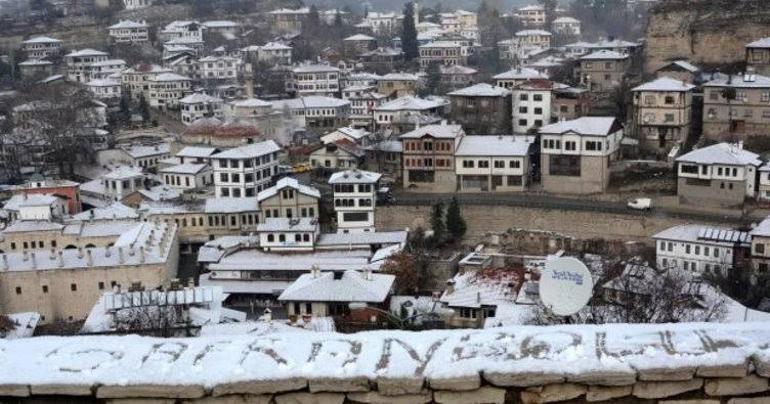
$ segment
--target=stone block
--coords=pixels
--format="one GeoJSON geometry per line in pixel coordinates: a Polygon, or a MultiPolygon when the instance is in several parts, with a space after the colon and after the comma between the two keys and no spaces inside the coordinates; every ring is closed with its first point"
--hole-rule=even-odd
{"type": "Polygon", "coordinates": [[[753,361],[754,366],[757,374],[763,377],[770,378],[770,358],[765,357],[763,360],[763,358],[755,357],[753,361]]]}
{"type": "Polygon", "coordinates": [[[586,393],[586,401],[592,402],[597,401],[606,401],[631,395],[633,386],[601,386],[591,385],[586,393]]]}
{"type": "Polygon", "coordinates": [[[506,390],[489,386],[485,386],[473,391],[434,391],[434,402],[444,404],[502,404],[505,402],[506,390]]]}
{"type": "Polygon", "coordinates": [[[32,395],[51,395],[74,396],[89,396],[93,394],[93,386],[89,385],[78,385],[56,384],[43,384],[39,385],[31,385],[30,390],[32,395]]]}
{"type": "Polygon", "coordinates": [[[307,388],[308,384],[307,379],[295,378],[275,380],[257,380],[228,383],[217,385],[213,388],[212,395],[217,396],[237,394],[243,394],[260,395],[300,390],[307,388]]]}
{"type": "Polygon", "coordinates": [[[642,369],[637,370],[638,378],[641,381],[683,381],[693,379],[697,368],[691,367],[686,367],[682,368],[664,368],[642,369]]]}
{"type": "Polygon", "coordinates": [[[294,393],[288,393],[279,395],[274,397],[275,404],[343,404],[345,400],[345,394],[339,393],[318,393],[296,392],[294,393]]]}
{"type": "Polygon", "coordinates": [[[565,376],[561,374],[557,374],[538,372],[501,373],[489,372],[484,372],[483,375],[484,379],[491,384],[498,386],[509,387],[529,387],[563,383],[565,380],[565,376]]]}
{"type": "Polygon", "coordinates": [[[770,395],[765,397],[743,398],[733,398],[727,401],[727,404],[770,404],[770,395]]]}
{"type": "Polygon", "coordinates": [[[366,377],[356,377],[354,378],[333,378],[311,379],[309,381],[309,390],[311,393],[322,392],[365,392],[370,390],[369,381],[366,377]]]}
{"type": "Polygon", "coordinates": [[[380,394],[387,396],[395,396],[413,394],[419,394],[422,392],[424,384],[424,379],[420,378],[377,378],[377,389],[380,394]]]}
{"type": "Polygon", "coordinates": [[[698,377],[713,378],[742,378],[748,376],[748,363],[744,362],[744,363],[716,366],[702,366],[698,368],[696,374],[698,377]]]}
{"type": "Polygon", "coordinates": [[[626,386],[633,385],[636,381],[636,372],[630,371],[592,371],[575,375],[567,376],[567,382],[592,385],[613,386],[626,386]]]}
{"type": "Polygon", "coordinates": [[[124,386],[114,385],[106,385],[98,387],[96,394],[97,398],[199,398],[205,396],[205,391],[203,387],[199,385],[156,385],[143,384],[139,385],[128,385],[124,386]]]}
{"type": "Polygon", "coordinates": [[[425,389],[421,394],[412,394],[393,396],[386,396],[376,392],[360,392],[348,393],[347,396],[348,400],[358,403],[375,404],[418,404],[429,403],[433,401],[432,391],[425,389]]]}
{"type": "Polygon", "coordinates": [[[229,395],[214,397],[210,396],[192,400],[183,400],[181,404],[270,404],[272,401],[272,395],[253,395],[245,394],[243,395],[229,395]]]}
{"type": "Polygon", "coordinates": [[[768,390],[768,379],[763,378],[755,375],[751,375],[743,378],[722,378],[707,380],[704,389],[707,395],[712,396],[731,396],[758,393],[764,392],[768,390]]]}
{"type": "Polygon", "coordinates": [[[521,401],[525,404],[545,403],[565,401],[575,399],[587,393],[587,386],[570,383],[565,383],[563,384],[553,384],[544,386],[537,388],[528,389],[521,393],[521,401]]]}
{"type": "Polygon", "coordinates": [[[657,403],[659,404],[720,404],[720,400],[708,399],[684,399],[682,400],[662,400],[657,403]]]}
{"type": "Polygon", "coordinates": [[[635,397],[647,399],[658,399],[672,397],[687,392],[701,389],[703,385],[703,379],[695,378],[694,379],[682,381],[658,382],[637,382],[633,387],[632,393],[635,397]]]}
{"type": "Polygon", "coordinates": [[[26,397],[30,395],[30,390],[29,386],[20,384],[4,384],[0,386],[0,396],[15,397],[26,397]]]}
{"type": "Polygon", "coordinates": [[[115,398],[113,399],[108,399],[103,402],[106,404],[175,404],[176,399],[150,398],[115,398]]]}
{"type": "Polygon", "coordinates": [[[428,383],[431,389],[437,390],[465,391],[478,389],[481,385],[481,379],[480,374],[475,374],[477,375],[464,377],[452,378],[429,379],[428,383]]]}

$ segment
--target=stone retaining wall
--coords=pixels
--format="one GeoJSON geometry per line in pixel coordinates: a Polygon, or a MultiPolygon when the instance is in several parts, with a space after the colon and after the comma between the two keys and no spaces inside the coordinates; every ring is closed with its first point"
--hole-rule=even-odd
{"type": "Polygon", "coordinates": [[[0,342],[0,402],[20,402],[40,400],[129,403],[389,403],[511,403],[586,402],[700,404],[762,404],[770,402],[770,324],[749,323],[736,325],[698,324],[644,326],[636,325],[533,327],[512,327],[482,330],[435,331],[418,333],[381,331],[346,335],[306,332],[171,339],[144,338],[139,336],[103,337],[38,338],[0,342]]]}

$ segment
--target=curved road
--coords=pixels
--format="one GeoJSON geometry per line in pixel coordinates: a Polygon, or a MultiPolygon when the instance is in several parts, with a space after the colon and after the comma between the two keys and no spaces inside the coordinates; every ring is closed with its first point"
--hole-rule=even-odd
{"type": "Polygon", "coordinates": [[[394,195],[396,199],[395,205],[414,206],[429,206],[438,201],[442,201],[447,205],[453,196],[457,196],[461,204],[488,206],[504,206],[562,210],[571,211],[588,211],[627,215],[651,217],[667,217],[684,220],[715,223],[730,223],[734,225],[749,220],[758,221],[765,217],[749,215],[748,219],[742,218],[740,210],[733,214],[722,214],[714,212],[701,212],[671,207],[654,207],[652,211],[637,211],[627,208],[624,203],[573,198],[534,193],[421,193],[399,192],[394,195]]]}

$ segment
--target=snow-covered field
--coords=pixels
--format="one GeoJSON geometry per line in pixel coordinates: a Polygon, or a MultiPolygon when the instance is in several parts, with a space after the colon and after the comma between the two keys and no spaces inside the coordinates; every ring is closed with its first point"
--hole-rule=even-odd
{"type": "Polygon", "coordinates": [[[497,329],[411,332],[382,331],[353,334],[320,333],[304,331],[283,332],[283,326],[268,335],[221,335],[182,339],[162,339],[134,336],[110,337],[43,337],[0,341],[0,384],[42,384],[55,383],[81,385],[175,384],[212,386],[223,383],[248,380],[271,380],[295,377],[341,378],[354,377],[419,377],[438,378],[477,375],[479,371],[519,373],[536,369],[540,372],[571,375],[595,371],[633,373],[637,370],[743,364],[753,359],[770,360],[770,323],[718,324],[692,323],[692,324],[531,327],[505,327],[497,329]]]}

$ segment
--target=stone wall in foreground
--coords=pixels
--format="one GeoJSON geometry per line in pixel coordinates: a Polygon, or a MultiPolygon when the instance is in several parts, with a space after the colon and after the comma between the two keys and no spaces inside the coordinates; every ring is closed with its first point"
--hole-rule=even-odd
{"type": "Polygon", "coordinates": [[[516,403],[581,402],[697,404],[762,404],[770,402],[770,324],[749,323],[720,325],[716,324],[512,327],[483,330],[436,331],[417,333],[384,331],[353,334],[299,332],[173,339],[144,338],[135,336],[103,337],[38,338],[0,342],[0,402],[39,402],[44,399],[61,402],[170,403],[432,403],[516,403]]]}

